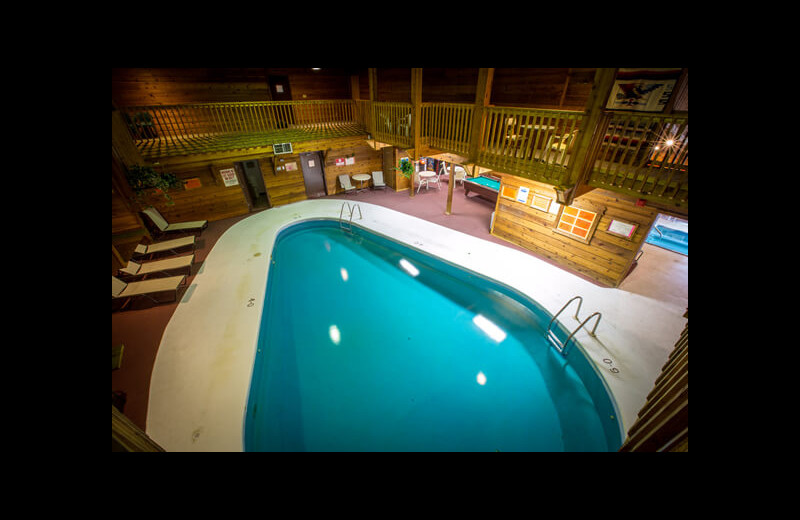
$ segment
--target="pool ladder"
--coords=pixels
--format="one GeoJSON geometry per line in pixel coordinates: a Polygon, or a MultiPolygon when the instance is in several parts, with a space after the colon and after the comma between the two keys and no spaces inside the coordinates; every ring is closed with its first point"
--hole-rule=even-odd
{"type": "Polygon", "coordinates": [[[352,233],[352,222],[355,210],[358,209],[359,219],[363,218],[360,207],[356,202],[351,206],[349,202],[345,201],[342,205],[340,212],[339,223],[342,230],[352,233]],[[349,218],[347,221],[347,226],[345,226],[344,213],[345,207],[347,207],[349,212],[349,218]]]}
{"type": "Polygon", "coordinates": [[[588,334],[593,337],[596,336],[595,332],[602,316],[600,312],[595,312],[589,316],[575,329],[572,332],[563,343],[557,337],[551,327],[558,317],[569,305],[574,300],[579,300],[577,309],[574,315],[575,320],[579,320],[578,314],[583,300],[581,296],[576,296],[571,299],[554,315],[549,324],[547,329],[546,336],[548,340],[556,349],[560,353],[566,357],[566,349],[570,341],[577,332],[590,320],[597,315],[597,319],[592,330],[588,334]]]}

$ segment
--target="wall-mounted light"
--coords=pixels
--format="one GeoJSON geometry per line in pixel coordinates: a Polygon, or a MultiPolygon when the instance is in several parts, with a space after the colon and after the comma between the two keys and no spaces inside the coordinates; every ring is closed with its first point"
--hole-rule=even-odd
{"type": "Polygon", "coordinates": [[[567,188],[560,186],[554,186],[553,188],[556,194],[556,199],[558,203],[564,205],[568,205],[572,203],[575,186],[567,188]]]}

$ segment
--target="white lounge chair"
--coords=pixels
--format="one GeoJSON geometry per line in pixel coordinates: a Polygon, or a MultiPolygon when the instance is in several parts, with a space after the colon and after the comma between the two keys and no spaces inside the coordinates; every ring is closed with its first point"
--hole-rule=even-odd
{"type": "Polygon", "coordinates": [[[132,277],[145,276],[155,273],[166,273],[173,270],[180,269],[187,269],[187,275],[191,274],[191,270],[195,255],[188,255],[178,256],[150,262],[140,263],[130,260],[127,265],[119,270],[119,276],[127,275],[132,277]]]}
{"type": "Polygon", "coordinates": [[[166,303],[156,299],[151,295],[157,293],[173,291],[175,296],[173,301],[177,301],[177,297],[178,289],[185,283],[186,275],[154,279],[127,283],[112,275],[112,301],[122,298],[128,298],[119,310],[122,310],[135,297],[144,295],[156,303],[166,303]]]}
{"type": "Polygon", "coordinates": [[[351,184],[349,175],[345,174],[338,175],[338,179],[342,187],[345,191],[345,194],[351,192],[356,193],[356,188],[351,184]]]}
{"type": "Polygon", "coordinates": [[[208,226],[207,220],[170,223],[169,224],[155,207],[148,207],[141,212],[151,220],[155,227],[150,230],[158,235],[174,232],[183,233],[189,233],[200,232],[208,226]]]}
{"type": "Polygon", "coordinates": [[[383,179],[383,171],[373,171],[372,174],[373,185],[372,188],[375,189],[384,189],[385,191],[386,185],[383,179]]]}
{"type": "Polygon", "coordinates": [[[133,255],[136,256],[143,256],[147,255],[151,258],[158,253],[168,252],[176,255],[177,250],[184,247],[191,246],[192,253],[196,244],[196,237],[192,235],[185,237],[148,244],[138,244],[134,250],[133,255]]]}

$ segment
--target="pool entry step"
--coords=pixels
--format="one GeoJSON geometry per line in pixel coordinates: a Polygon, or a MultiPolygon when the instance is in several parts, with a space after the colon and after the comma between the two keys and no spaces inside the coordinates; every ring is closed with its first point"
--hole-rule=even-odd
{"type": "Polygon", "coordinates": [[[349,202],[345,201],[342,205],[340,212],[339,221],[340,228],[344,231],[351,232],[352,234],[352,222],[354,214],[355,209],[358,209],[359,219],[363,218],[360,207],[356,202],[351,206],[349,202]],[[344,214],[345,207],[347,207],[349,212],[349,218],[347,221],[347,225],[345,225],[344,214]]]}
{"type": "Polygon", "coordinates": [[[569,306],[571,302],[577,299],[578,303],[574,318],[579,321],[578,313],[579,313],[583,300],[581,296],[576,296],[571,299],[554,315],[549,324],[546,333],[546,338],[556,349],[560,353],[565,357],[567,353],[566,350],[569,342],[578,331],[593,317],[597,316],[594,326],[589,334],[590,336],[595,337],[595,333],[600,320],[602,316],[600,312],[595,312],[589,316],[575,329],[572,332],[563,343],[556,335],[552,328],[558,316],[569,306]]]}

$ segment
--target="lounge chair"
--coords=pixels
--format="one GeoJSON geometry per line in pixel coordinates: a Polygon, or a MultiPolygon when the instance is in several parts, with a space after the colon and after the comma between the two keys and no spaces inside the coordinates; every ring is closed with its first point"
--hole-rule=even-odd
{"type": "Polygon", "coordinates": [[[169,271],[179,269],[187,269],[187,275],[191,274],[191,270],[195,254],[185,255],[150,262],[140,263],[130,260],[127,265],[118,271],[119,276],[127,275],[131,277],[146,276],[155,273],[162,273],[166,274],[169,271]]]}
{"type": "Polygon", "coordinates": [[[148,244],[138,244],[134,250],[133,255],[136,256],[142,256],[149,255],[150,259],[156,254],[166,252],[173,254],[177,254],[177,250],[184,247],[191,246],[192,253],[196,244],[196,237],[193,235],[190,236],[148,244]]]}
{"type": "Polygon", "coordinates": [[[177,296],[178,290],[184,283],[186,279],[186,275],[177,276],[140,281],[127,283],[112,275],[112,301],[122,298],[128,298],[119,310],[122,310],[135,297],[144,295],[156,303],[167,303],[158,300],[151,295],[157,293],[174,291],[175,298],[171,301],[177,301],[177,296]]]}
{"type": "Polygon", "coordinates": [[[373,185],[372,188],[375,189],[381,189],[385,190],[386,186],[383,179],[383,171],[373,171],[372,174],[373,185]]]}
{"type": "Polygon", "coordinates": [[[345,174],[338,175],[338,179],[342,187],[345,191],[345,194],[351,192],[356,193],[356,188],[351,184],[349,175],[345,174]]]}
{"type": "Polygon", "coordinates": [[[175,232],[180,233],[189,233],[200,232],[208,226],[208,220],[172,223],[168,223],[155,207],[148,207],[141,212],[146,215],[155,227],[150,226],[152,232],[157,235],[162,235],[175,232]]]}

